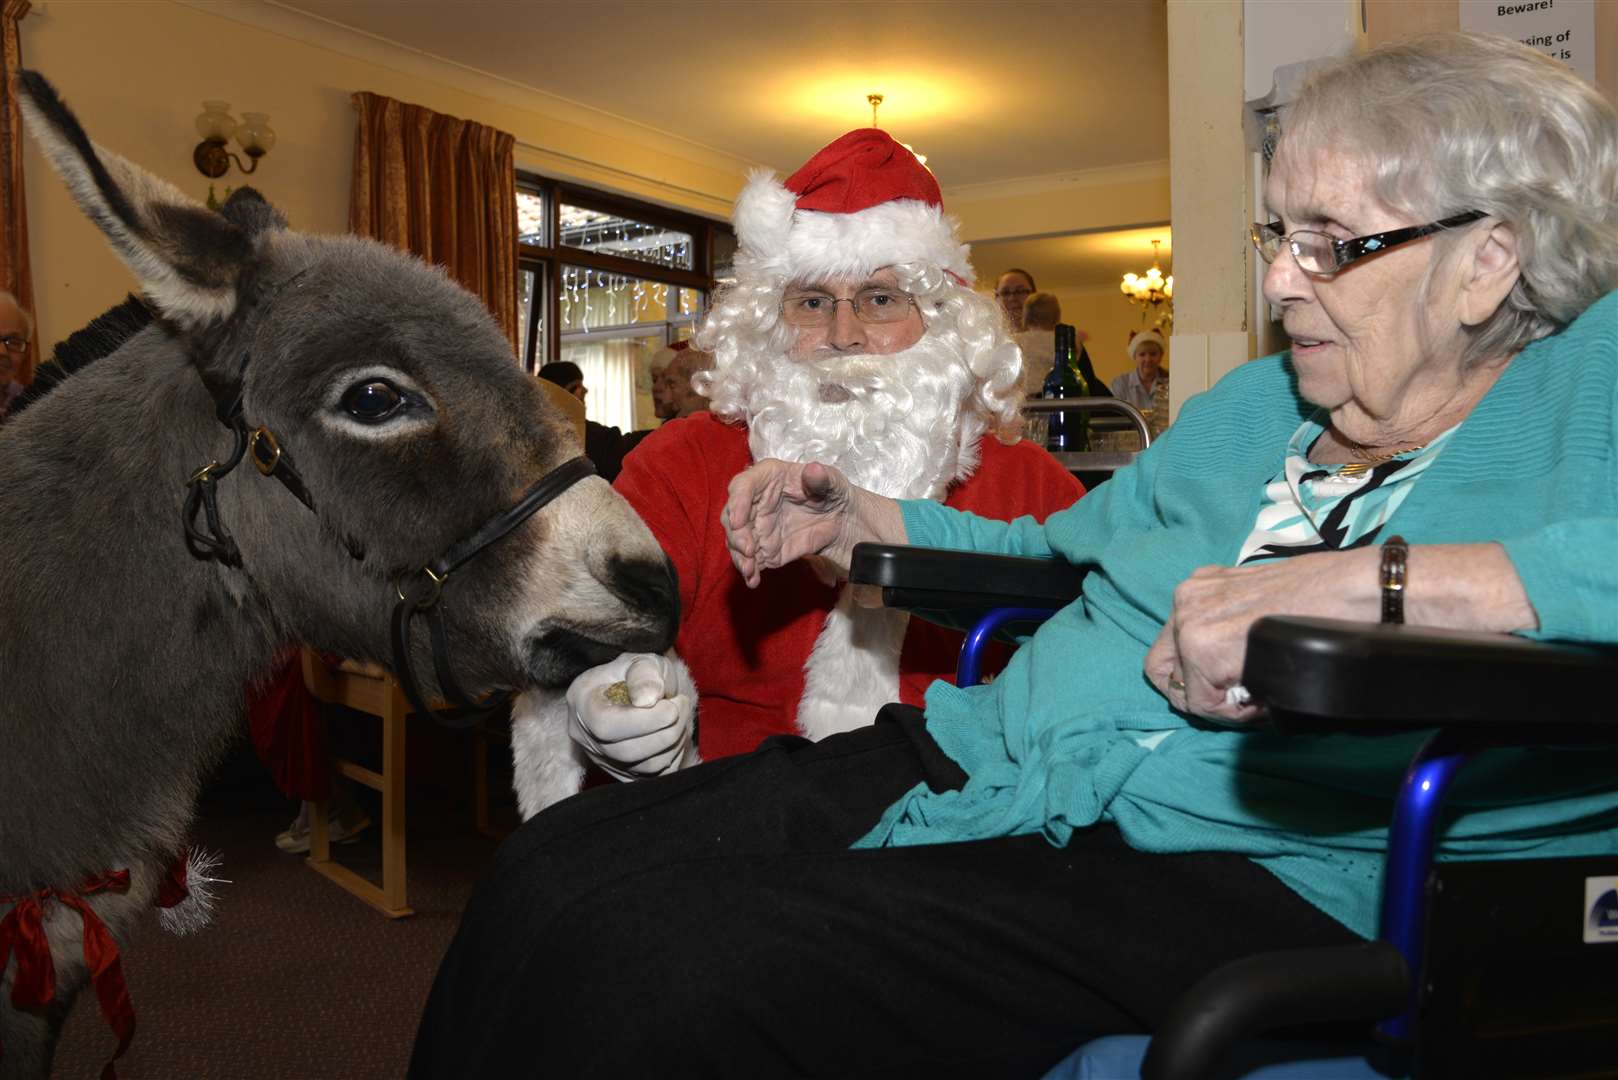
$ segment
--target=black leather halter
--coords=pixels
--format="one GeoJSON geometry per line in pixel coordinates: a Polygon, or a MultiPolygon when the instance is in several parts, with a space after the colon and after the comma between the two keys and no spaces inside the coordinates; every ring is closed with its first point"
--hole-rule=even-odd
{"type": "MultiPolygon", "coordinates": [[[[399,600],[393,610],[391,628],[394,672],[414,711],[452,727],[466,727],[509,703],[510,693],[492,693],[475,702],[466,695],[453,675],[443,617],[443,587],[452,573],[505,536],[577,482],[597,472],[589,458],[579,454],[539,478],[511,507],[497,514],[395,587],[399,600]],[[410,629],[413,618],[424,611],[428,617],[435,671],[443,693],[455,708],[437,711],[428,706],[410,662],[410,629]]],[[[210,461],[188,479],[183,521],[188,550],[196,557],[234,567],[243,565],[238,547],[218,515],[216,483],[249,455],[260,473],[277,479],[313,513],[313,500],[285,450],[267,426],[251,430],[243,416],[241,382],[231,397],[217,404],[217,417],[237,438],[227,462],[210,461]],[[196,524],[199,513],[205,517],[205,527],[196,524]]],[[[243,376],[248,361],[242,358],[243,376]]]]}
{"type": "Polygon", "coordinates": [[[399,601],[394,607],[391,626],[394,671],[409,702],[416,711],[451,726],[468,727],[483,715],[501,708],[509,701],[510,694],[491,694],[476,703],[466,695],[453,675],[443,617],[442,591],[450,574],[506,535],[577,482],[597,472],[590,458],[580,454],[551,470],[530,487],[512,507],[495,515],[470,535],[458,541],[410,578],[408,583],[395,586],[399,601]],[[410,662],[410,626],[415,615],[427,614],[435,669],[442,692],[455,708],[448,711],[430,709],[419,687],[410,662]]]}
{"type": "Polygon", "coordinates": [[[187,482],[188,493],[184,504],[183,519],[187,547],[193,556],[205,560],[214,559],[229,567],[242,566],[239,549],[218,514],[216,484],[250,454],[259,473],[277,479],[312,512],[315,508],[306,486],[268,427],[258,427],[250,432],[243,414],[242,389],[248,357],[244,355],[241,365],[241,376],[231,397],[216,402],[216,417],[236,436],[233,451],[225,462],[211,461],[196,471],[187,482]],[[197,522],[199,512],[205,517],[205,526],[199,528],[197,522]]]}

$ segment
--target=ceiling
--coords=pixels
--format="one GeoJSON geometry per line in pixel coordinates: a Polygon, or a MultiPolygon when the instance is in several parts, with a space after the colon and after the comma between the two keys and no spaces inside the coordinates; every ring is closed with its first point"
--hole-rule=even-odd
{"type": "Polygon", "coordinates": [[[1159,227],[1083,233],[1033,239],[979,242],[972,244],[972,262],[986,275],[990,268],[1021,267],[1033,272],[1042,290],[1117,288],[1125,272],[1144,273],[1152,264],[1152,240],[1162,241],[1158,250],[1159,265],[1165,275],[1172,274],[1172,247],[1169,227],[1159,227]]]}
{"type": "MultiPolygon", "coordinates": [[[[1168,159],[1166,0],[822,0],[544,0],[275,0],[275,4],[644,127],[737,159],[790,172],[821,146],[848,129],[871,123],[866,94],[883,93],[879,124],[924,154],[945,190],[1168,159]]],[[[1091,235],[1024,250],[1025,262],[1052,262],[1047,274],[1100,279],[1107,246],[1091,235]]]]}

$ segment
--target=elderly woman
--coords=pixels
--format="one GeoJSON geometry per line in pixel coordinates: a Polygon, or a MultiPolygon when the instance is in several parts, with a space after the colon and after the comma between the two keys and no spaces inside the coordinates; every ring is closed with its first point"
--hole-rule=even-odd
{"type": "MultiPolygon", "coordinates": [[[[890,706],[882,723],[810,746],[780,742],[655,783],[586,794],[534,819],[504,847],[442,970],[418,1047],[417,1074],[499,1072],[527,1051],[560,1075],[1034,1075],[1088,1034],[1154,1026],[1176,994],[1217,965],[1262,949],[1342,944],[1373,933],[1388,801],[1417,738],[1279,737],[1250,726],[1257,713],[1239,684],[1247,628],[1260,616],[1291,613],[1378,620],[1383,560],[1407,562],[1406,622],[1579,639],[1618,640],[1618,283],[1618,114],[1565,67],[1507,40],[1450,34],[1377,49],[1323,70],[1288,115],[1265,195],[1274,222],[1254,227],[1269,300],[1283,311],[1292,349],[1245,365],[1189,404],[1168,434],[1092,495],[1043,524],[990,522],[925,502],[880,499],[822,466],[764,462],[736,479],[725,512],[736,565],[748,582],[806,554],[846,567],[852,545],[864,539],[1058,557],[1089,568],[1084,597],[1039,629],[992,684],[963,690],[935,682],[920,713],[890,706]]],[[[1580,854],[1612,849],[1614,754],[1587,749],[1535,770],[1504,750],[1485,768],[1499,785],[1465,792],[1444,844],[1453,858],[1580,854]]]]}

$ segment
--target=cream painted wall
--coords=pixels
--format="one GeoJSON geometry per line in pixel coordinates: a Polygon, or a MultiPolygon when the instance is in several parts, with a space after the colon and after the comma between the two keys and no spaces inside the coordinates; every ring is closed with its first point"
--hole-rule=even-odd
{"type": "MultiPolygon", "coordinates": [[[[498,127],[518,137],[518,165],[557,173],[556,162],[573,161],[578,178],[719,217],[741,185],[745,171],[694,162],[503,101],[497,101],[168,0],[108,3],[73,3],[55,0],[21,22],[23,62],[50,77],[98,143],[133,160],[199,199],[207,198],[208,182],[190,162],[197,138],[192,124],[204,98],[227,99],[238,116],[245,110],[268,112],[279,141],[250,180],[302,230],[337,233],[346,229],[355,121],[349,98],[354,90],[370,90],[498,127]],[[634,180],[632,176],[664,178],[668,187],[634,180]]],[[[72,202],[37,150],[30,146],[25,157],[32,265],[41,342],[54,343],[116,302],[134,282],[72,202]]],[[[242,183],[234,169],[222,183],[242,183]]]]}

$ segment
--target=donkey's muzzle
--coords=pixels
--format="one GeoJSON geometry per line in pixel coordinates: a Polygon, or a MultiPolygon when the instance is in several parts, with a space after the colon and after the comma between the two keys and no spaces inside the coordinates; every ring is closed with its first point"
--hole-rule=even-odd
{"type": "Polygon", "coordinates": [[[678,629],[680,604],[677,573],[665,555],[655,560],[636,558],[613,558],[609,564],[609,572],[604,583],[631,611],[643,619],[650,644],[640,651],[661,652],[672,646],[678,629]]]}

